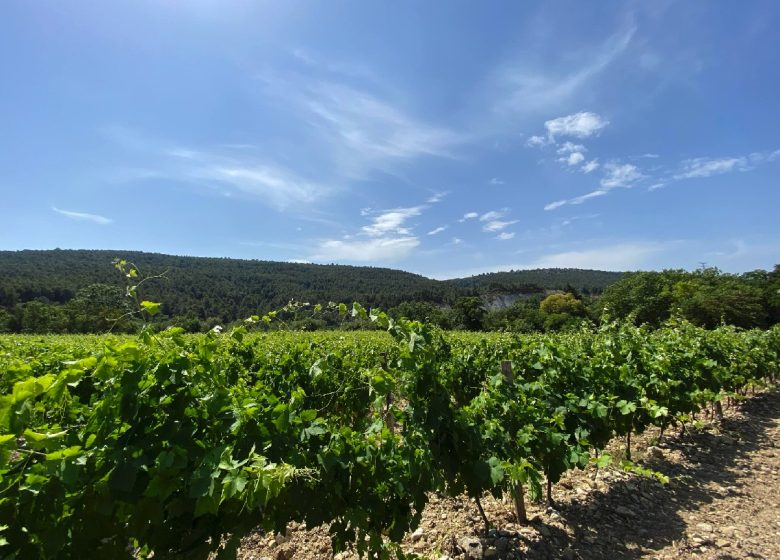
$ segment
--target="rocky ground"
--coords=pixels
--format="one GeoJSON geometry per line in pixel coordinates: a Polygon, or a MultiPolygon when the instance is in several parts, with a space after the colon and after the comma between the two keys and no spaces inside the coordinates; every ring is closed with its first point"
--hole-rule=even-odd
{"type": "MultiPolygon", "coordinates": [[[[420,528],[403,542],[404,550],[437,560],[448,557],[457,560],[470,558],[587,559],[619,558],[696,559],[780,558],[780,391],[761,393],[726,411],[724,420],[656,443],[656,429],[631,442],[635,461],[669,477],[669,485],[613,468],[569,472],[554,489],[555,508],[527,503],[530,525],[516,525],[511,504],[485,496],[482,503],[494,528],[488,536],[481,535],[482,524],[474,503],[463,496],[455,499],[433,496],[425,511],[420,528]]],[[[314,560],[334,558],[326,528],[291,527],[286,535],[251,534],[244,541],[238,557],[242,560],[314,560]]],[[[610,451],[615,458],[623,452],[622,442],[613,442],[610,451]]],[[[342,552],[334,557],[340,560],[353,559],[354,555],[342,552]]]]}

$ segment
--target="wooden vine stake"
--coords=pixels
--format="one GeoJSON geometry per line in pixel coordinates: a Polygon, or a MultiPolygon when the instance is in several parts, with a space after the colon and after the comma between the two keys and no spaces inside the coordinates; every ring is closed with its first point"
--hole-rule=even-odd
{"type": "MultiPolygon", "coordinates": [[[[528,524],[528,520],[524,500],[524,493],[522,485],[519,481],[510,485],[510,492],[514,504],[515,512],[518,523],[528,524]]],[[[504,378],[507,383],[514,383],[514,379],[511,361],[505,360],[501,362],[501,368],[504,378]]]]}

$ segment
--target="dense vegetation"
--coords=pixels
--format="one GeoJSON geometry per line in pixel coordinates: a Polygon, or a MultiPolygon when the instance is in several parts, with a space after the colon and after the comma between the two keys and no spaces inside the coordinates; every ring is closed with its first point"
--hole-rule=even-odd
{"type": "Polygon", "coordinates": [[[711,328],[723,323],[746,328],[763,327],[780,323],[780,265],[776,265],[772,272],[759,270],[739,275],[722,274],[715,268],[702,268],[692,273],[676,270],[652,272],[628,273],[618,282],[608,288],[595,306],[596,312],[607,309],[613,316],[632,319],[638,324],[659,325],[673,315],[677,314],[700,326],[711,328]]]}
{"type": "MultiPolygon", "coordinates": [[[[205,332],[217,325],[239,324],[243,317],[280,308],[290,301],[324,303],[354,299],[389,310],[390,315],[428,322],[445,329],[506,330],[517,332],[549,332],[578,328],[584,323],[597,323],[604,314],[657,326],[674,315],[710,329],[722,323],[748,328],[762,328],[780,322],[780,267],[733,276],[708,267],[693,272],[679,271],[618,273],[570,269],[553,269],[503,272],[441,282],[397,270],[377,268],[182,257],[130,252],[123,257],[135,263],[146,276],[161,276],[143,286],[147,298],[164,302],[154,322],[159,329],[177,325],[189,332],[205,332]]],[[[0,332],[65,333],[137,332],[141,324],[131,314],[121,277],[109,264],[115,254],[104,251],[52,251],[0,252],[0,332]]],[[[285,326],[308,330],[369,327],[368,323],[344,322],[335,312],[304,317],[291,312],[284,316],[285,326]]]]}
{"type": "MultiPolygon", "coordinates": [[[[0,332],[104,332],[112,325],[115,332],[137,328],[130,320],[115,324],[104,319],[123,316],[126,305],[121,280],[109,263],[118,256],[133,262],[148,276],[164,274],[165,278],[147,285],[146,292],[150,298],[164,303],[158,322],[182,326],[189,331],[205,331],[218,324],[224,325],[252,314],[279,308],[291,300],[317,302],[358,300],[367,305],[391,309],[403,303],[424,303],[423,313],[431,310],[446,314],[439,323],[448,327],[462,326],[463,313],[450,311],[463,297],[480,296],[481,305],[489,303],[494,294],[510,294],[527,297],[570,285],[584,293],[598,293],[618,277],[619,273],[577,270],[534,270],[481,275],[469,279],[438,281],[402,271],[380,268],[271,262],[216,258],[178,257],[151,253],[129,252],[52,250],[38,251],[0,252],[0,332]]],[[[331,327],[340,323],[333,317],[321,317],[318,321],[308,323],[309,328],[331,327]]]]}
{"type": "MultiPolygon", "coordinates": [[[[349,544],[387,556],[404,534],[416,527],[430,492],[467,493],[476,500],[485,492],[513,494],[517,516],[523,518],[523,488],[539,499],[544,479],[549,493],[566,469],[608,465],[618,460],[600,452],[612,437],[627,437],[653,426],[663,428],[690,421],[691,415],[728,397],[741,398],[748,386],[770,382],[780,363],[780,329],[743,331],[728,326],[707,330],[677,319],[655,330],[622,322],[564,334],[447,333],[417,322],[393,319],[355,305],[352,315],[380,326],[388,332],[340,333],[251,333],[247,330],[276,319],[269,315],[227,332],[185,336],[179,328],[157,333],[145,329],[140,337],[38,337],[7,335],[0,340],[0,555],[10,558],[206,558],[213,549],[231,558],[240,537],[255,527],[281,531],[287,522],[329,523],[336,550],[349,544]]],[[[156,304],[142,301],[144,312],[156,313],[156,304]]],[[[625,460],[621,467],[652,474],[625,460]]]]}

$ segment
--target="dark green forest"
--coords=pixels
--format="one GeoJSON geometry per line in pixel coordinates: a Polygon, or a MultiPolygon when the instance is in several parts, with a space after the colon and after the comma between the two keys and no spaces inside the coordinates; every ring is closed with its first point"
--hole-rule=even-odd
{"type": "MultiPolygon", "coordinates": [[[[162,302],[161,313],[154,319],[160,329],[175,324],[195,333],[239,321],[249,316],[281,308],[291,301],[318,303],[358,301],[369,307],[380,307],[394,314],[431,322],[450,329],[530,331],[551,331],[579,327],[584,322],[597,322],[602,316],[631,317],[638,323],[658,325],[677,314],[707,328],[726,323],[744,327],[765,326],[780,322],[780,269],[732,275],[710,268],[690,272],[677,271],[625,273],[575,269],[547,269],[501,272],[443,281],[388,268],[288,263],[267,261],[175,256],[131,251],[50,250],[46,251],[0,251],[0,332],[59,333],[132,332],[140,323],[126,294],[126,278],[110,264],[117,256],[136,265],[146,280],[140,290],[144,299],[162,302]]],[[[346,322],[335,314],[308,315],[290,312],[286,326],[307,329],[364,327],[358,322],[346,322]]]]}

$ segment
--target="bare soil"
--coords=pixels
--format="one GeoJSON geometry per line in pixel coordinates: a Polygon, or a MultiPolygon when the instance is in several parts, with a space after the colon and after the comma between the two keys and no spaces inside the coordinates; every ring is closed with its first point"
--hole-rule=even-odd
{"type": "MultiPolygon", "coordinates": [[[[711,421],[682,435],[669,435],[659,442],[657,429],[632,440],[633,457],[637,462],[669,477],[669,484],[625,472],[616,467],[569,472],[554,489],[555,508],[527,502],[529,525],[517,525],[511,503],[486,496],[481,501],[494,529],[486,536],[474,501],[464,496],[453,498],[432,495],[419,529],[404,540],[403,550],[438,560],[475,558],[580,559],[732,559],[753,558],[780,559],[780,391],[762,392],[726,410],[723,421],[711,421]]],[[[252,534],[245,538],[239,553],[240,560],[317,560],[334,558],[326,526],[311,529],[291,525],[286,535],[252,534]]],[[[613,441],[609,450],[614,458],[624,453],[624,442],[613,441]]],[[[335,554],[337,560],[357,558],[353,553],[335,554]]]]}

